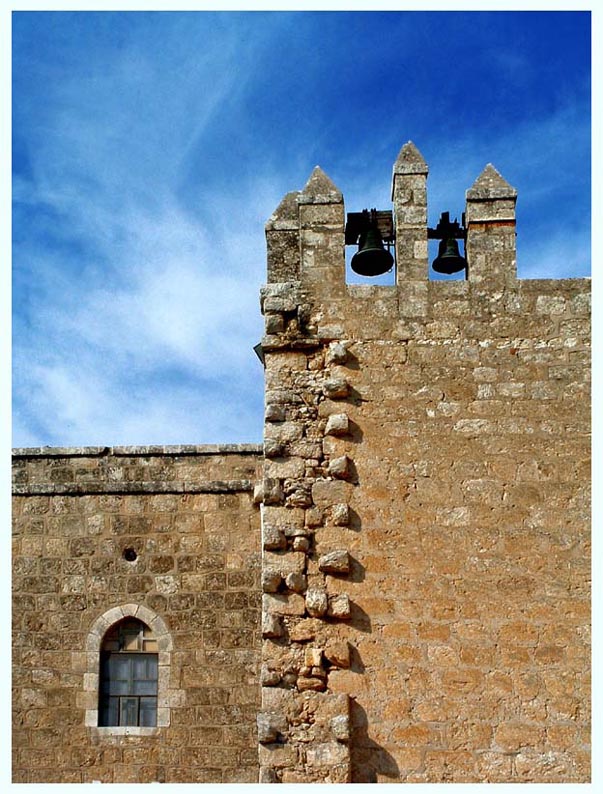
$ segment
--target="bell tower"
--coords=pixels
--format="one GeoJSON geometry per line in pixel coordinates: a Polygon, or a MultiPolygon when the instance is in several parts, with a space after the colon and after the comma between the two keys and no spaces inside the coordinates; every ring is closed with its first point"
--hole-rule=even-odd
{"type": "MultiPolygon", "coordinates": [[[[344,208],[342,193],[319,167],[300,192],[287,195],[267,223],[268,279],[260,297],[266,328],[262,343],[266,374],[263,478],[255,496],[262,513],[262,707],[258,719],[261,783],[588,781],[588,724],[589,506],[588,481],[589,447],[589,280],[581,279],[521,281],[516,274],[515,231],[516,190],[489,164],[468,191],[464,226],[445,230],[441,239],[465,241],[466,279],[434,281],[428,278],[427,165],[414,143],[404,144],[393,167],[391,225],[377,211],[366,214],[380,236],[361,240],[360,267],[385,267],[386,246],[395,246],[396,285],[345,285],[344,243],[361,236],[344,208]]],[[[465,267],[457,245],[443,245],[441,267],[465,267]]]]}

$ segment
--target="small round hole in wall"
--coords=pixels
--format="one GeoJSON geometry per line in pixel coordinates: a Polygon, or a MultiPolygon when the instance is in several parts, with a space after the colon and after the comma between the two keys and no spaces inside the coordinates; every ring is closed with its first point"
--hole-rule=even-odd
{"type": "Polygon", "coordinates": [[[126,561],[131,562],[135,562],[138,556],[134,548],[129,547],[123,550],[123,557],[126,561]]]}

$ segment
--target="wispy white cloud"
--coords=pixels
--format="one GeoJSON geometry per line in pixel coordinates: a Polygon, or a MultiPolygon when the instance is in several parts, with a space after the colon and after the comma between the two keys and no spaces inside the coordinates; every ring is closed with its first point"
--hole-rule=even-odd
{"type": "MultiPolygon", "coordinates": [[[[433,92],[441,77],[405,73],[402,92],[399,73],[388,77],[391,96],[407,95],[393,123],[382,100],[350,93],[359,80],[358,65],[349,53],[350,41],[342,39],[340,17],[262,15],[251,36],[250,17],[168,14],[161,21],[137,15],[94,37],[83,22],[84,45],[66,37],[64,59],[34,49],[24,62],[27,80],[16,87],[16,124],[27,154],[27,166],[16,178],[14,358],[16,444],[168,443],[259,440],[261,433],[262,369],[251,349],[262,335],[257,294],[265,276],[264,222],[287,191],[301,188],[313,165],[320,163],[344,192],[347,210],[388,206],[391,166],[402,143],[413,137],[430,165],[429,198],[432,213],[463,211],[464,193],[489,160],[520,190],[518,217],[527,234],[519,257],[530,261],[522,276],[568,275],[554,261],[555,254],[568,269],[579,268],[587,246],[577,211],[572,218],[574,235],[550,235],[546,246],[537,246],[531,232],[575,182],[577,152],[587,150],[588,120],[574,95],[562,95],[553,111],[532,113],[497,130],[468,125],[455,140],[437,121],[424,97],[431,78],[433,92]],[[47,72],[51,77],[43,87],[34,78],[47,72]],[[354,124],[360,108],[365,126],[354,124]]],[[[527,53],[511,49],[498,67],[519,79],[527,53]]],[[[417,42],[413,26],[398,25],[396,41],[417,42]]],[[[362,66],[383,79],[376,57],[362,66]]],[[[396,65],[399,51],[390,50],[387,63],[396,65]]],[[[371,74],[362,72],[362,86],[371,86],[371,74]]],[[[483,95],[485,116],[490,99],[483,95]]]]}

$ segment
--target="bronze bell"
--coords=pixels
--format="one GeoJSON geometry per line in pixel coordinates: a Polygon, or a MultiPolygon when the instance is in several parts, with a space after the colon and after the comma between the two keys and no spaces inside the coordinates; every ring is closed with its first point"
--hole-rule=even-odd
{"type": "Polygon", "coordinates": [[[467,262],[465,258],[460,255],[458,243],[456,239],[451,237],[442,239],[439,244],[438,255],[432,264],[433,270],[438,273],[452,274],[464,270],[467,266],[467,262]]]}
{"type": "Polygon", "coordinates": [[[392,254],[384,247],[382,237],[376,224],[371,224],[366,231],[361,233],[359,241],[359,247],[357,252],[353,257],[350,264],[353,271],[358,274],[364,276],[377,276],[385,273],[392,269],[394,263],[392,254]]]}

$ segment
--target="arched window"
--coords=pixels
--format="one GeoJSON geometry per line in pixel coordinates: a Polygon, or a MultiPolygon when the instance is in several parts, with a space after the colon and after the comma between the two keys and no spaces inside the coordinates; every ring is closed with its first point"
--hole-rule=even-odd
{"type": "Polygon", "coordinates": [[[105,634],[100,649],[98,726],[126,726],[155,727],[157,723],[158,678],[158,641],[148,626],[136,618],[127,617],[110,627],[105,634]]]}

